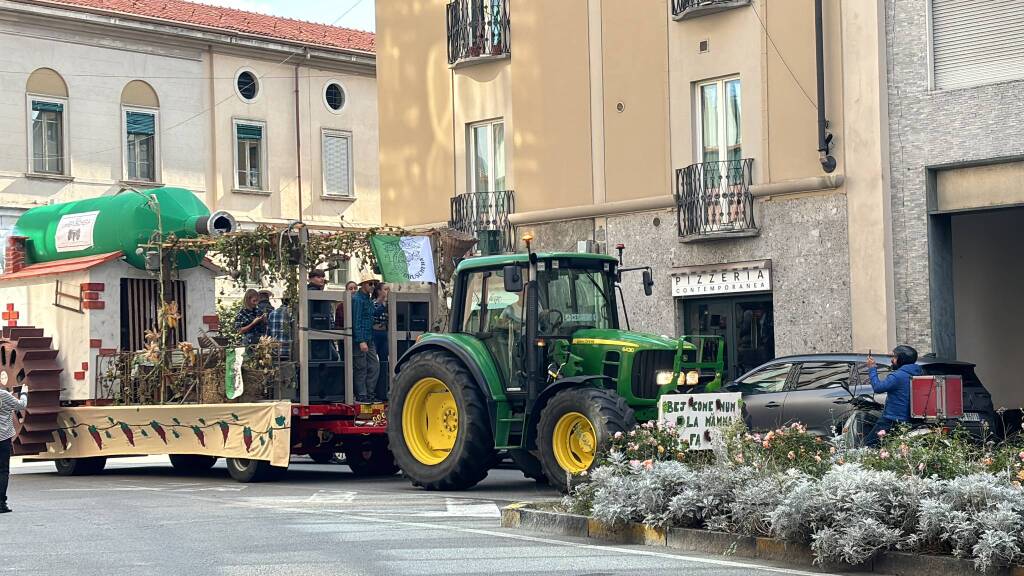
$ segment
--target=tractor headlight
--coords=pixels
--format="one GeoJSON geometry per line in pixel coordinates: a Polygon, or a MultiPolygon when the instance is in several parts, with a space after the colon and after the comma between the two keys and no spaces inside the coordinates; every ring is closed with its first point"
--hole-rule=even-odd
{"type": "Polygon", "coordinates": [[[686,374],[686,384],[692,386],[699,384],[699,371],[693,370],[686,374]]]}
{"type": "Polygon", "coordinates": [[[673,371],[669,370],[665,371],[660,371],[656,372],[656,382],[658,386],[664,386],[670,384],[672,380],[673,376],[673,371]]]}

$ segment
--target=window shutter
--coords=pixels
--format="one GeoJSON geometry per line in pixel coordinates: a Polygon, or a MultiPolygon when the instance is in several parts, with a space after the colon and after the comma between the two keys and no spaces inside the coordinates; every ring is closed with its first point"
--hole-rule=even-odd
{"type": "Polygon", "coordinates": [[[1021,0],[932,0],[932,27],[935,88],[942,89],[988,84],[1015,79],[1024,79],[1024,13],[1021,0]]]}
{"type": "Polygon", "coordinates": [[[325,134],[323,142],[324,188],[325,195],[338,196],[352,196],[350,167],[351,163],[351,141],[349,135],[325,134]]]}
{"type": "Polygon", "coordinates": [[[59,103],[40,101],[36,101],[32,100],[32,110],[35,111],[63,112],[63,104],[59,103]]]}
{"type": "Polygon", "coordinates": [[[128,134],[153,135],[155,132],[155,117],[153,114],[134,112],[126,112],[126,128],[128,134]]]}
{"type": "Polygon", "coordinates": [[[245,124],[236,124],[236,131],[238,139],[243,140],[262,140],[262,126],[245,124]]]}

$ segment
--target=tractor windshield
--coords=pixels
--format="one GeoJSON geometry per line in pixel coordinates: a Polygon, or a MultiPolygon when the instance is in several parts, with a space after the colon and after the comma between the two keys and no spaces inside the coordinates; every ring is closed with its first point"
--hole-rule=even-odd
{"type": "Polygon", "coordinates": [[[586,328],[608,329],[617,327],[613,298],[612,283],[608,274],[599,269],[559,268],[548,265],[537,273],[540,294],[541,334],[547,336],[571,336],[573,332],[586,328]]]}

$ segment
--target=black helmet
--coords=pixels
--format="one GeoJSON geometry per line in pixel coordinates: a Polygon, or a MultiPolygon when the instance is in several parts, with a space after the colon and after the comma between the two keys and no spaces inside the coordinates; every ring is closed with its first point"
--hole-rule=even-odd
{"type": "Polygon", "coordinates": [[[896,362],[896,366],[893,368],[898,368],[907,365],[916,363],[918,358],[918,352],[913,347],[906,345],[900,345],[894,348],[893,352],[896,362]]]}

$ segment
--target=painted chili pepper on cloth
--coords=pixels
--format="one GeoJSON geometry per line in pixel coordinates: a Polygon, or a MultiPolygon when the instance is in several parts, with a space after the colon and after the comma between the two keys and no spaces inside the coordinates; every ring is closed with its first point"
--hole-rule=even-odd
{"type": "Polygon", "coordinates": [[[150,425],[159,436],[164,443],[167,444],[166,431],[162,427],[157,421],[153,420],[150,425]]]}
{"type": "Polygon", "coordinates": [[[126,438],[131,446],[135,447],[134,437],[134,433],[129,425],[121,421],[120,427],[126,438]]]}
{"type": "Polygon", "coordinates": [[[192,429],[201,445],[205,448],[206,447],[205,442],[205,435],[202,429],[197,426],[192,426],[192,429]]]}
{"type": "Polygon", "coordinates": [[[218,425],[222,433],[224,446],[225,446],[228,439],[229,431],[229,426],[226,422],[222,421],[218,421],[218,425]]]}
{"type": "Polygon", "coordinates": [[[58,429],[58,436],[62,446],[62,450],[67,450],[69,444],[68,439],[67,433],[62,429],[58,429]]]}
{"type": "Polygon", "coordinates": [[[102,442],[102,437],[99,432],[96,426],[91,425],[88,427],[88,431],[93,438],[97,445],[99,449],[103,449],[102,442]]]}
{"type": "Polygon", "coordinates": [[[243,441],[245,445],[247,452],[250,451],[253,438],[252,430],[247,426],[243,430],[243,441]]]}

